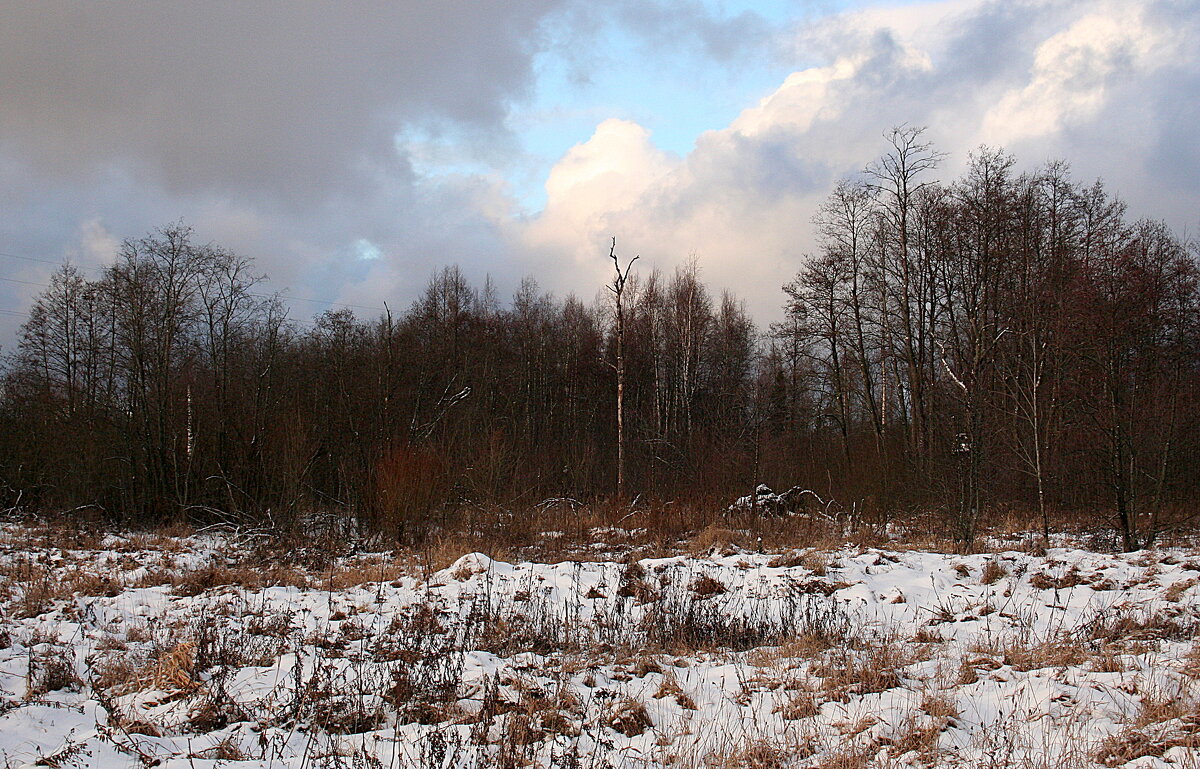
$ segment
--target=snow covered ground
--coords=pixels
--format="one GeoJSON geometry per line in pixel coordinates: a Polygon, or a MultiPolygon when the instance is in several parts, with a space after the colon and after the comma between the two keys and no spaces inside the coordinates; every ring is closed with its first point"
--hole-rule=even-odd
{"type": "Polygon", "coordinates": [[[11,524],[0,531],[0,767],[535,767],[744,767],[1053,766],[1200,767],[1200,553],[1176,548],[1115,555],[1070,548],[971,555],[848,547],[829,552],[735,553],[611,562],[505,563],[472,553],[435,572],[376,553],[292,568],[221,537],[106,536],[93,542],[54,543],[11,524]]]}

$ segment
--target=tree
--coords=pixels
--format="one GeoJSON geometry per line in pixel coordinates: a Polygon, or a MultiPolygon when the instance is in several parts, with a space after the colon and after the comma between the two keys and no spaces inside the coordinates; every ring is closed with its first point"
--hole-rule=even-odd
{"type": "Polygon", "coordinates": [[[606,287],[613,295],[615,317],[617,394],[616,407],[617,441],[617,497],[620,501],[625,498],[625,488],[626,474],[624,405],[625,389],[625,298],[627,283],[632,265],[641,257],[637,254],[622,268],[615,250],[616,240],[613,236],[609,255],[614,267],[614,277],[606,287]]]}
{"type": "Polygon", "coordinates": [[[932,284],[928,261],[918,259],[919,253],[914,249],[912,220],[917,197],[930,182],[920,178],[938,166],[944,156],[922,138],[925,128],[903,125],[892,128],[885,136],[892,149],[866,168],[868,188],[875,193],[883,226],[880,230],[881,265],[888,277],[895,281],[895,306],[898,311],[901,349],[911,413],[911,441],[919,456],[924,456],[929,448],[926,360],[932,349],[929,318],[932,284]]]}

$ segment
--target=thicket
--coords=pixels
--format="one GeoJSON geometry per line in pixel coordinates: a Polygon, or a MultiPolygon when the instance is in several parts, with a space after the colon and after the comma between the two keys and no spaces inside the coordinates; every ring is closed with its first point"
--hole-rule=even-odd
{"type": "MultiPolygon", "coordinates": [[[[822,501],[880,520],[938,510],[966,542],[992,514],[1016,515],[1047,529],[1062,513],[1118,528],[1128,549],[1189,521],[1197,490],[1200,299],[1196,248],[1156,221],[1134,221],[1101,184],[1080,185],[1060,162],[1022,174],[1004,151],[980,149],[961,178],[943,184],[932,177],[941,157],[914,128],[892,131],[886,154],[832,192],[815,220],[819,246],[785,288],[785,321],[758,329],[734,294],[713,295],[693,262],[668,275],[637,265],[623,296],[625,497],[718,507],[762,484],[812,489],[822,501]]],[[[442,268],[408,311],[364,320],[348,309],[324,312],[310,324],[294,323],[248,259],[197,240],[181,223],[123,243],[117,261],[94,280],[65,265],[38,299],[5,366],[0,404],[0,470],[5,508],[88,511],[129,522],[230,519],[297,525],[313,510],[334,511],[385,535],[418,540],[466,508],[519,512],[550,498],[597,501],[613,497],[617,482],[617,355],[612,296],[589,302],[548,295],[530,278],[507,303],[490,286],[472,287],[456,267],[442,268]]]]}

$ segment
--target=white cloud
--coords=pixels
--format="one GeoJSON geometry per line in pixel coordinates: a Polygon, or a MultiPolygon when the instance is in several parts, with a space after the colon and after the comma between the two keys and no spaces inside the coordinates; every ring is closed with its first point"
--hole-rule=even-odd
{"type": "Polygon", "coordinates": [[[115,262],[120,246],[120,240],[105,227],[99,218],[95,217],[85,221],[80,228],[79,246],[75,251],[75,257],[86,267],[111,265],[115,262]]]}
{"type": "MultiPolygon", "coordinates": [[[[928,136],[951,155],[941,177],[957,175],[978,143],[1008,144],[1028,168],[1057,156],[1071,160],[1082,179],[1103,175],[1124,182],[1144,172],[1155,137],[1179,117],[1145,108],[1148,95],[1170,91],[1172,81],[1163,74],[1165,62],[1188,65],[1179,43],[1189,29],[1194,33],[1200,11],[1182,12],[1173,0],[1145,0],[1098,7],[1094,2],[949,0],[910,8],[844,14],[801,30],[796,38],[809,49],[830,52],[828,63],[799,70],[723,129],[702,134],[692,152],[680,160],[657,150],[647,130],[629,121],[605,120],[590,140],[572,149],[555,165],[546,183],[548,203],[542,215],[504,225],[518,251],[535,251],[541,269],[561,285],[581,279],[602,281],[609,235],[665,270],[694,253],[711,282],[746,297],[760,320],[779,316],[780,286],[794,273],[812,242],[811,215],[838,177],[856,172],[885,149],[881,134],[897,123],[929,126],[928,136]],[[1144,144],[1117,159],[1102,149],[1112,137],[1111,112],[1136,108],[1144,144]],[[555,263],[572,267],[554,272],[555,263]]],[[[1148,178],[1120,192],[1146,206],[1161,202],[1148,178]]]]}
{"type": "Polygon", "coordinates": [[[523,227],[521,242],[536,250],[552,249],[584,264],[595,255],[591,249],[595,242],[612,234],[610,227],[633,210],[680,165],[678,159],[654,146],[646,129],[632,121],[609,119],[598,125],[593,135],[586,141],[571,148],[553,167],[546,182],[547,203],[542,213],[523,227]]]}
{"type": "Polygon", "coordinates": [[[999,103],[984,116],[982,133],[986,141],[1002,144],[1029,137],[1045,136],[1094,118],[1107,102],[1113,80],[1127,80],[1141,76],[1173,57],[1176,44],[1170,31],[1151,25],[1138,5],[1125,2],[1107,5],[1074,21],[1064,30],[1050,36],[1037,48],[1028,82],[1005,93],[999,103]]]}

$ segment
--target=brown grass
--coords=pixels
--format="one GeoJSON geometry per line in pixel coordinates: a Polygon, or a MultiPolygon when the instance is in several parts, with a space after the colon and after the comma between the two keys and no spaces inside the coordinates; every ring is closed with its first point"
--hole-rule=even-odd
{"type": "Polygon", "coordinates": [[[1083,664],[1089,660],[1090,654],[1086,649],[1077,643],[1065,640],[1026,645],[1014,643],[1005,646],[1003,652],[1003,662],[1022,672],[1049,667],[1063,668],[1083,664]]]}
{"type": "Polygon", "coordinates": [[[811,672],[823,678],[822,687],[827,699],[844,702],[849,700],[851,694],[859,695],[882,692],[901,685],[900,671],[916,660],[911,648],[892,639],[881,639],[858,650],[838,649],[813,666],[811,672]]]}
{"type": "Polygon", "coordinates": [[[1178,747],[1193,749],[1200,748],[1200,725],[1192,722],[1179,729],[1159,730],[1146,727],[1129,727],[1103,740],[1096,752],[1095,759],[1106,767],[1116,767],[1146,756],[1161,757],[1170,749],[1178,747]]]}
{"type": "Polygon", "coordinates": [[[191,642],[180,642],[160,656],[154,667],[151,679],[154,686],[168,692],[186,692],[194,690],[199,684],[194,680],[195,666],[195,644],[191,642]]]}
{"type": "Polygon", "coordinates": [[[1082,584],[1087,584],[1090,580],[1081,575],[1073,565],[1067,572],[1057,577],[1052,576],[1049,572],[1039,572],[1030,576],[1029,583],[1033,587],[1041,590],[1050,589],[1059,590],[1072,588],[1082,584]]]}
{"type": "Polygon", "coordinates": [[[821,705],[813,693],[806,691],[797,691],[784,703],[776,707],[774,711],[782,718],[788,720],[798,720],[816,716],[820,711],[821,705]]]}
{"type": "Polygon", "coordinates": [[[980,579],[980,583],[984,585],[991,585],[1008,575],[1008,571],[1003,565],[998,558],[990,558],[986,563],[982,571],[980,579]]]}
{"type": "Polygon", "coordinates": [[[67,649],[51,646],[30,656],[26,697],[33,698],[57,691],[77,690],[82,683],[76,674],[73,665],[73,656],[67,649]]]}
{"type": "Polygon", "coordinates": [[[607,713],[604,720],[605,726],[627,737],[639,736],[654,725],[644,706],[640,702],[628,697],[622,697],[617,699],[607,713]]]}
{"type": "Polygon", "coordinates": [[[871,753],[867,749],[859,748],[841,748],[829,754],[818,763],[813,765],[812,769],[867,769],[871,753]]]}
{"type": "Polygon", "coordinates": [[[1190,709],[1187,703],[1180,698],[1167,695],[1160,692],[1149,692],[1141,698],[1138,711],[1133,721],[1134,726],[1143,727],[1183,717],[1189,713],[1190,709]]]}
{"type": "Polygon", "coordinates": [[[723,583],[709,575],[700,575],[692,581],[690,588],[697,596],[704,597],[723,594],[727,592],[727,588],[723,583]]]}
{"type": "Polygon", "coordinates": [[[937,719],[953,720],[959,718],[959,711],[956,704],[950,696],[943,694],[941,695],[927,695],[923,698],[920,708],[921,712],[937,719]]]}
{"type": "Polygon", "coordinates": [[[923,758],[925,762],[929,762],[938,745],[939,739],[949,720],[948,718],[922,718],[915,714],[910,714],[898,727],[892,735],[880,739],[879,743],[887,747],[889,755],[894,758],[914,752],[923,758]]]}
{"type": "Polygon", "coordinates": [[[665,674],[662,682],[653,697],[659,699],[667,697],[672,697],[680,707],[686,710],[696,710],[697,708],[693,699],[683,690],[673,672],[665,674]]]}
{"type": "Polygon", "coordinates": [[[1171,584],[1163,593],[1165,600],[1172,602],[1178,602],[1188,590],[1200,583],[1200,577],[1193,577],[1188,579],[1171,584]]]}
{"type": "Polygon", "coordinates": [[[715,552],[721,555],[732,555],[735,551],[734,547],[746,541],[746,535],[712,523],[690,539],[687,545],[687,551],[693,555],[704,555],[715,552]]]}
{"type": "Polygon", "coordinates": [[[795,760],[806,757],[803,750],[789,749],[765,740],[755,740],[746,746],[724,754],[708,756],[705,765],[711,769],[782,769],[795,760]]]}

